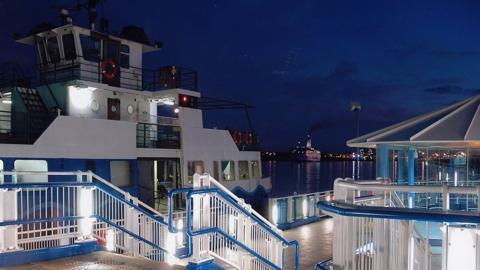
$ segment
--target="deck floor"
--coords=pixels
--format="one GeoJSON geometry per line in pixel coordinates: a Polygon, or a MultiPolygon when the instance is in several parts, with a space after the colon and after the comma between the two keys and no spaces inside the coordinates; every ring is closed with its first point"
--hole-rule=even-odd
{"type": "MultiPolygon", "coordinates": [[[[287,239],[300,241],[300,270],[313,270],[316,264],[319,262],[332,258],[333,238],[333,227],[334,225],[333,218],[325,218],[320,221],[285,231],[284,230],[284,235],[287,239]]],[[[294,252],[290,250],[286,255],[286,263],[287,269],[293,269],[293,260],[294,252]]]]}
{"type": "MultiPolygon", "coordinates": [[[[55,270],[59,269],[72,270],[135,270],[151,270],[155,269],[176,270],[185,269],[184,267],[178,266],[170,266],[164,263],[155,262],[144,259],[125,256],[103,251],[90,254],[65,258],[49,261],[45,261],[12,267],[0,268],[0,270],[55,270]]],[[[284,236],[290,240],[295,240],[299,241],[301,246],[300,255],[300,270],[312,270],[318,262],[323,261],[332,257],[333,223],[333,218],[326,218],[317,222],[295,228],[284,232],[284,236]]],[[[286,265],[285,269],[293,269],[293,259],[294,253],[292,249],[287,252],[285,259],[286,265]]]]}
{"type": "Polygon", "coordinates": [[[12,267],[0,268],[2,270],[61,270],[132,270],[176,270],[185,269],[184,267],[178,266],[169,266],[169,264],[150,261],[145,259],[126,256],[116,254],[104,251],[101,251],[90,254],[78,256],[63,258],[55,260],[38,262],[12,267]]]}

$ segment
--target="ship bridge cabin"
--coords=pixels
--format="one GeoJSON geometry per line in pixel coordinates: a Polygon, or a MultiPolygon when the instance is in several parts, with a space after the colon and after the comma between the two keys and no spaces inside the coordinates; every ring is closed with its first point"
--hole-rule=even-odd
{"type": "MultiPolygon", "coordinates": [[[[270,178],[262,178],[259,151],[241,151],[249,148],[237,146],[228,130],[204,128],[202,110],[228,106],[234,108],[239,107],[237,103],[228,105],[222,100],[201,98],[196,71],[176,66],[165,66],[153,69],[144,68],[143,55],[160,50],[159,45],[152,45],[142,29],[135,26],[126,26],[118,36],[68,24],[57,27],[42,25],[17,42],[35,47],[37,62],[34,74],[25,74],[15,65],[3,65],[0,74],[0,170],[35,171],[65,171],[90,170],[112,181],[116,185],[140,196],[142,200],[158,209],[164,209],[168,191],[174,188],[192,185],[194,173],[208,173],[223,181],[228,188],[240,190],[248,195],[260,186],[267,190],[271,188],[270,178]]],[[[253,133],[246,138],[253,140],[253,133]]]]}

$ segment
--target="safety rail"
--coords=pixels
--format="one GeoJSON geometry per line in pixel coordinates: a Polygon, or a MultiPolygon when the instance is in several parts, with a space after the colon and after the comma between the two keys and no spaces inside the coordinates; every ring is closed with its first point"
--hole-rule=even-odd
{"type": "Polygon", "coordinates": [[[310,222],[316,221],[326,215],[316,208],[316,204],[320,201],[329,201],[334,199],[333,190],[301,194],[296,194],[288,196],[268,198],[268,217],[270,222],[277,225],[280,229],[287,229],[301,225],[310,222]]]}
{"type": "Polygon", "coordinates": [[[202,261],[213,257],[237,269],[284,269],[283,255],[285,247],[295,247],[295,269],[298,269],[299,251],[298,241],[289,241],[282,236],[280,231],[275,226],[254,210],[246,203],[220,184],[208,174],[201,175],[194,174],[194,188],[175,190],[169,193],[169,213],[172,213],[173,198],[180,194],[186,194],[186,226],[182,228],[176,228],[171,216],[169,216],[169,228],[172,233],[186,232],[188,240],[188,256],[192,255],[197,260],[202,261]]]}
{"type": "Polygon", "coordinates": [[[161,214],[100,177],[90,172],[5,172],[1,171],[0,198],[3,209],[0,225],[3,229],[0,233],[3,240],[1,250],[34,250],[65,246],[80,242],[97,241],[109,250],[128,255],[144,257],[151,260],[175,262],[175,247],[171,245],[173,237],[168,231],[168,227],[161,214]],[[28,183],[28,179],[38,175],[65,178],[62,182],[28,183]],[[70,181],[72,176],[77,181],[70,181]]]}
{"type": "MultiPolygon", "coordinates": [[[[198,91],[198,76],[195,70],[173,65],[152,69],[131,66],[124,68],[117,69],[118,74],[113,76],[119,78],[116,86],[141,91],[147,90],[150,91],[155,91],[167,89],[180,88],[194,91],[198,91]]],[[[63,82],[77,79],[82,80],[102,83],[103,79],[102,65],[102,61],[89,59],[85,59],[81,56],[76,56],[75,59],[58,59],[58,61],[38,65],[37,67],[41,81],[58,82],[63,82]]]]}
{"type": "Polygon", "coordinates": [[[322,201],[317,204],[319,209],[333,216],[335,224],[334,233],[333,261],[329,269],[362,270],[391,269],[427,270],[432,269],[477,269],[477,264],[480,260],[478,245],[480,218],[477,205],[474,212],[467,208],[452,208],[453,202],[462,198],[473,201],[478,204],[479,187],[451,186],[447,184],[426,186],[416,185],[412,186],[393,184],[386,179],[382,179],[370,181],[354,181],[350,179],[336,179],[334,186],[335,201],[322,201]],[[440,207],[417,207],[418,198],[436,199],[440,207]]]}

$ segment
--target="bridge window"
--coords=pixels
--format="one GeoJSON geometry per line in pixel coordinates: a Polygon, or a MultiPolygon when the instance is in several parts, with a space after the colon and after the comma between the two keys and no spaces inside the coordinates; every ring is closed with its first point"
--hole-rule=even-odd
{"type": "MultiPolygon", "coordinates": [[[[14,167],[17,172],[24,172],[26,171],[31,172],[48,172],[48,164],[46,160],[15,160],[14,167]]],[[[44,174],[42,175],[23,175],[20,173],[17,177],[17,183],[33,183],[48,182],[48,175],[44,174]]]]}
{"type": "Polygon", "coordinates": [[[188,180],[191,181],[193,180],[193,176],[195,173],[202,174],[204,173],[204,165],[203,161],[188,161],[188,180]]]}
{"type": "Polygon", "coordinates": [[[234,181],[235,179],[235,162],[233,161],[222,161],[222,179],[225,181],[234,181]]]}
{"type": "Polygon", "coordinates": [[[41,59],[39,59],[42,64],[47,64],[48,60],[47,60],[45,44],[44,41],[45,43],[44,39],[39,39],[37,43],[38,47],[39,57],[41,59]]]}
{"type": "Polygon", "coordinates": [[[252,162],[251,160],[252,177],[252,179],[256,179],[261,177],[260,172],[260,162],[257,160],[253,160],[252,162]]]}
{"type": "Polygon", "coordinates": [[[217,180],[219,180],[219,162],[217,161],[213,161],[213,178],[217,180]]]}
{"type": "Polygon", "coordinates": [[[80,35],[80,41],[82,49],[83,58],[88,61],[92,61],[96,62],[100,61],[100,45],[101,43],[99,39],[97,38],[81,34],[80,35]]]}
{"type": "Polygon", "coordinates": [[[60,60],[60,54],[57,37],[52,37],[48,39],[47,40],[47,51],[50,58],[50,61],[53,63],[58,63],[60,60]]]}
{"type": "Polygon", "coordinates": [[[120,66],[123,68],[130,68],[129,53],[130,53],[129,46],[127,45],[122,44],[121,46],[120,55],[120,66]]]}
{"type": "Polygon", "coordinates": [[[245,180],[250,178],[249,175],[249,166],[248,161],[238,161],[239,172],[239,176],[240,180],[245,180]]]}
{"type": "Polygon", "coordinates": [[[110,161],[110,165],[111,183],[118,187],[126,187],[131,186],[130,167],[130,162],[128,161],[110,161]]]}
{"type": "Polygon", "coordinates": [[[65,58],[67,60],[72,60],[76,58],[76,55],[75,42],[73,34],[69,33],[71,34],[66,34],[62,36],[63,45],[65,58]]]}

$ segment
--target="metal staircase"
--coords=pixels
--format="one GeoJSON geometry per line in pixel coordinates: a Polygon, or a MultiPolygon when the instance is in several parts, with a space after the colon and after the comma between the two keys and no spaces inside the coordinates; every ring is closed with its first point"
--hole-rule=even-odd
{"type": "Polygon", "coordinates": [[[22,100],[25,107],[27,111],[27,122],[28,120],[27,126],[30,135],[28,139],[30,143],[35,141],[46,129],[55,118],[49,110],[43,101],[37,89],[29,88],[18,87],[16,89],[22,100]]]}
{"type": "MultiPolygon", "coordinates": [[[[121,254],[174,264],[187,265],[187,269],[287,269],[283,261],[284,253],[289,246],[294,246],[297,257],[294,268],[298,269],[298,243],[286,240],[276,228],[237,197],[224,188],[208,175],[194,175],[195,188],[172,191],[169,196],[170,202],[168,215],[163,215],[104,179],[90,172],[0,172],[0,254],[0,265],[4,266],[46,259],[38,254],[54,254],[60,250],[70,249],[74,252],[90,252],[100,248],[121,254]],[[184,212],[174,211],[173,198],[183,194],[187,208],[184,212]],[[28,179],[40,175],[55,180],[55,182],[29,183],[28,179]]],[[[73,254],[59,253],[59,257],[73,254]]]]}

